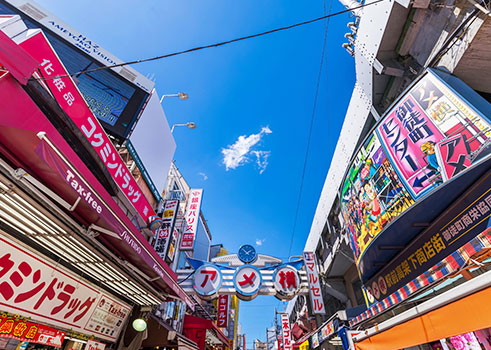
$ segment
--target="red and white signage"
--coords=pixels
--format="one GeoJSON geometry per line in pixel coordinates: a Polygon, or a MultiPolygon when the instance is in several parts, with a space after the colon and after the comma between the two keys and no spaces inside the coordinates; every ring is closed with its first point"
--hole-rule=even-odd
{"type": "Polygon", "coordinates": [[[50,327],[35,323],[22,320],[16,320],[10,317],[0,317],[0,337],[13,338],[25,342],[35,343],[59,348],[61,347],[66,333],[50,327]]]}
{"type": "Polygon", "coordinates": [[[325,314],[325,310],[320,284],[314,253],[312,252],[303,252],[304,260],[306,267],[309,286],[311,300],[313,312],[315,314],[325,314]]]}
{"type": "Polygon", "coordinates": [[[206,299],[212,299],[216,296],[218,291],[221,287],[222,283],[222,274],[219,268],[213,265],[206,264],[201,266],[195,271],[193,279],[193,287],[200,297],[206,299]]]}
{"type": "MultiPolygon", "coordinates": [[[[171,234],[174,229],[175,217],[176,219],[179,204],[179,200],[170,200],[165,203],[163,210],[162,223],[161,229],[157,230],[155,235],[155,239],[154,248],[164,262],[167,255],[170,247],[171,242],[175,236],[171,234]]],[[[172,254],[173,258],[173,251],[172,254]]]]}
{"type": "Polygon", "coordinates": [[[115,342],[131,310],[130,306],[106,294],[83,281],[67,270],[57,267],[5,237],[0,237],[0,309],[7,312],[24,316],[48,324],[67,329],[71,329],[87,334],[92,334],[100,338],[115,342]]]}
{"type": "Polygon", "coordinates": [[[220,295],[218,299],[217,325],[219,327],[227,327],[228,325],[228,316],[229,300],[229,296],[227,295],[220,295]]]}
{"type": "Polygon", "coordinates": [[[86,345],[85,350],[104,350],[106,345],[107,344],[102,343],[92,340],[88,340],[86,345]]]}
{"type": "Polygon", "coordinates": [[[276,291],[277,292],[276,297],[282,300],[289,300],[293,298],[297,293],[300,287],[301,281],[300,277],[297,270],[293,266],[285,265],[287,266],[282,266],[276,269],[273,276],[273,284],[276,291]]]}
{"type": "Polygon", "coordinates": [[[238,297],[243,300],[250,300],[254,299],[257,295],[262,284],[262,276],[259,270],[255,267],[251,265],[243,265],[236,270],[233,281],[238,297]]]}
{"type": "Polygon", "coordinates": [[[289,318],[288,314],[284,313],[281,313],[281,324],[283,339],[283,349],[286,350],[292,350],[293,348],[291,341],[291,334],[290,327],[289,318]]]}
{"type": "Polygon", "coordinates": [[[51,92],[62,108],[82,132],[95,150],[118,186],[146,223],[149,216],[155,215],[155,213],[115,148],[96,117],[92,113],[83,97],[62,63],[42,32],[39,31],[18,44],[40,63],[39,70],[43,76],[51,92]]]}
{"type": "Polygon", "coordinates": [[[191,189],[186,210],[184,226],[180,248],[182,250],[193,250],[200,214],[200,209],[203,189],[191,189]]]}

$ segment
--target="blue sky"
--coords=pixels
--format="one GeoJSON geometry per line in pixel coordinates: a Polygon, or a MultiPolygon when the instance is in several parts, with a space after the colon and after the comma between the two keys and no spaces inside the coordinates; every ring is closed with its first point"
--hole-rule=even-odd
{"type": "MultiPolygon", "coordinates": [[[[203,210],[213,237],[213,243],[222,243],[231,252],[236,252],[243,243],[256,244],[258,252],[287,259],[291,240],[323,43],[325,23],[319,22],[301,27],[220,47],[133,66],[144,75],[153,73],[159,95],[186,91],[190,96],[186,102],[173,97],[164,100],[164,109],[170,124],[192,121],[198,125],[197,129],[177,128],[174,133],[177,145],[175,156],[176,164],[192,187],[204,188],[203,210]]],[[[331,1],[315,1],[303,2],[279,0],[261,1],[95,1],[72,2],[49,0],[36,1],[124,61],[140,59],[240,37],[322,16],[331,1]]],[[[350,18],[347,13],[330,19],[326,52],[301,201],[291,255],[300,255],[308,235],[317,203],[337,140],[354,84],[354,61],[341,46],[350,18]]],[[[241,302],[240,321],[250,349],[254,338],[265,339],[265,329],[273,323],[275,305],[281,312],[284,304],[273,297],[259,297],[252,302],[241,302]]],[[[333,0],[332,13],[343,9],[338,0],[333,0]]]]}

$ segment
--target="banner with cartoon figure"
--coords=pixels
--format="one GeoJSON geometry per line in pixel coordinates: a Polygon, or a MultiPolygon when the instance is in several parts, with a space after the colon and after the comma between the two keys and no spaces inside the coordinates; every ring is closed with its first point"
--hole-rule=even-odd
{"type": "Polygon", "coordinates": [[[375,129],[365,140],[357,152],[345,177],[341,191],[341,210],[346,228],[350,235],[350,243],[358,266],[364,252],[371,243],[392,221],[441,185],[479,162],[489,158],[491,151],[491,126],[489,120],[456,92],[430,69],[419,79],[381,119],[375,129]]]}

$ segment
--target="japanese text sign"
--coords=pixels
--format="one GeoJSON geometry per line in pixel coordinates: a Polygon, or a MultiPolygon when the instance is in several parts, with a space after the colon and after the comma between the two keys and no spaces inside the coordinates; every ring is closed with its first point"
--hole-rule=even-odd
{"type": "MultiPolygon", "coordinates": [[[[165,261],[167,255],[172,241],[174,237],[173,233],[174,229],[175,219],[176,218],[179,205],[179,200],[170,200],[165,203],[163,210],[162,225],[160,229],[156,231],[155,238],[154,248],[161,258],[165,261]]],[[[172,254],[173,258],[173,251],[172,254]]],[[[175,247],[175,241],[174,244],[175,247]]]]}
{"type": "Polygon", "coordinates": [[[202,197],[203,189],[191,189],[190,192],[186,209],[184,225],[180,247],[181,250],[193,250],[198,224],[200,216],[200,209],[202,197]]]}
{"type": "Polygon", "coordinates": [[[217,326],[220,327],[227,327],[228,323],[228,314],[229,300],[229,296],[227,295],[220,295],[218,299],[217,321],[217,326]]]}
{"type": "Polygon", "coordinates": [[[407,90],[393,106],[380,120],[374,131],[368,135],[356,153],[344,179],[341,191],[341,210],[357,267],[362,270],[363,257],[370,247],[374,247],[373,241],[384,235],[384,230],[401,215],[443,184],[470,168],[474,168],[490,157],[491,149],[488,145],[491,134],[491,124],[488,118],[476,107],[472,105],[461,95],[454,88],[430,69],[407,90]]]}
{"type": "Polygon", "coordinates": [[[312,305],[313,313],[316,314],[325,314],[325,310],[320,284],[314,253],[312,252],[304,252],[303,255],[307,273],[310,295],[312,305]]]}
{"type": "Polygon", "coordinates": [[[291,333],[290,328],[289,317],[287,313],[281,313],[280,315],[283,340],[283,349],[286,350],[292,350],[293,346],[291,338],[291,333]]]}
{"type": "Polygon", "coordinates": [[[111,297],[82,281],[69,272],[53,266],[34,254],[25,250],[15,243],[4,237],[0,237],[0,308],[5,311],[31,317],[36,320],[64,328],[71,329],[112,341],[117,339],[125,320],[130,313],[131,307],[111,297]]]}
{"type": "Polygon", "coordinates": [[[276,269],[273,275],[273,281],[274,287],[277,293],[276,297],[282,300],[289,300],[294,297],[297,293],[300,287],[301,280],[297,270],[294,267],[287,265],[281,266],[276,269]]]}
{"type": "Polygon", "coordinates": [[[193,278],[193,287],[200,297],[203,298],[213,299],[220,288],[222,284],[222,274],[219,268],[213,265],[209,264],[205,264],[196,269],[193,278]]]}
{"type": "Polygon", "coordinates": [[[440,217],[399,255],[366,283],[365,287],[369,304],[385,298],[400,288],[406,285],[415,278],[426,271],[430,271],[433,266],[490,226],[491,210],[491,189],[489,185],[491,174],[487,173],[471,190],[467,191],[453,207],[440,217]]]}
{"type": "Polygon", "coordinates": [[[233,280],[234,286],[236,290],[238,297],[243,300],[250,300],[256,297],[262,284],[262,276],[258,268],[254,266],[250,265],[243,265],[236,269],[233,280]]]}
{"type": "Polygon", "coordinates": [[[101,159],[114,180],[145,222],[147,222],[148,217],[155,214],[151,206],[145,197],[114,146],[96,117],[92,113],[83,97],[60,60],[42,32],[41,31],[18,44],[40,63],[39,69],[52,93],[62,108],[82,132],[101,159]]]}
{"type": "Polygon", "coordinates": [[[0,337],[13,338],[25,342],[35,343],[59,348],[61,347],[65,337],[65,333],[51,327],[22,320],[16,320],[9,317],[0,317],[0,337]]]}

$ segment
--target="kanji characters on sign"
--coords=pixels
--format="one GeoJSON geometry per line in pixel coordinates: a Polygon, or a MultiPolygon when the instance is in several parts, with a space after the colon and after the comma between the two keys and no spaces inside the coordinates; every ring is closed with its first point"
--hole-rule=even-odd
{"type": "Polygon", "coordinates": [[[194,242],[198,225],[199,218],[200,214],[200,208],[203,189],[191,189],[188,200],[185,218],[183,233],[180,246],[181,250],[192,250],[194,246],[194,242]]]}
{"type": "Polygon", "coordinates": [[[281,313],[281,324],[283,339],[283,346],[284,350],[292,350],[293,348],[291,334],[290,327],[289,318],[287,313],[281,313]]]}

